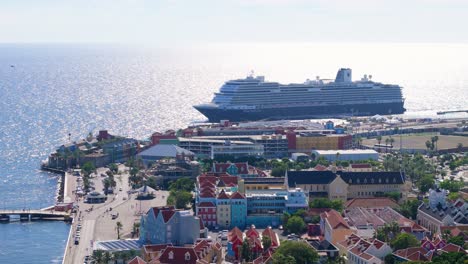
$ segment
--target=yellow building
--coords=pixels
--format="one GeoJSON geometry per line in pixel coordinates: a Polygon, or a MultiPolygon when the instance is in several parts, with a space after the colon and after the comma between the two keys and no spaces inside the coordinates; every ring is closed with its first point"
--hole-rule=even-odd
{"type": "Polygon", "coordinates": [[[222,228],[229,228],[231,224],[231,206],[229,196],[222,190],[219,194],[216,201],[217,205],[217,209],[216,213],[217,221],[218,226],[222,228]]]}
{"type": "Polygon", "coordinates": [[[352,198],[369,198],[379,196],[385,193],[392,192],[397,192],[401,193],[403,199],[407,199],[402,194],[406,193],[410,185],[405,179],[404,173],[400,172],[352,172],[312,171],[288,171],[286,175],[286,180],[289,188],[302,188],[305,192],[309,194],[309,198],[318,198],[339,199],[345,201],[352,198]]]}
{"type": "Polygon", "coordinates": [[[295,142],[295,150],[298,152],[309,152],[313,149],[324,150],[328,150],[347,149],[351,147],[352,142],[352,138],[350,135],[336,134],[325,135],[321,134],[303,134],[305,135],[300,135],[296,137],[295,142]]]}

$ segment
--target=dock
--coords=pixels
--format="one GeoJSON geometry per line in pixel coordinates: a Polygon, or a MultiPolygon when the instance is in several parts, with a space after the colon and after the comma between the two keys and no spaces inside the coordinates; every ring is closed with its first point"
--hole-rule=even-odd
{"type": "Polygon", "coordinates": [[[468,113],[468,110],[453,110],[449,111],[441,111],[437,112],[437,115],[442,115],[452,113],[464,113],[462,112],[468,113]]]}
{"type": "Polygon", "coordinates": [[[41,220],[56,221],[71,221],[70,215],[66,212],[46,210],[0,210],[0,222],[7,223],[14,219],[18,219],[21,221],[37,221],[41,220]]]}

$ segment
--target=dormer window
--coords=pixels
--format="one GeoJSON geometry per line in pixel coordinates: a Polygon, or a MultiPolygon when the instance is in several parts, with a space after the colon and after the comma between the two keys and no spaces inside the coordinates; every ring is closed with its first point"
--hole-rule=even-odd
{"type": "Polygon", "coordinates": [[[374,179],[372,177],[371,182],[372,183],[374,183],[374,179]]]}
{"type": "Polygon", "coordinates": [[[393,178],[393,183],[396,183],[396,178],[393,178]]]}
{"type": "Polygon", "coordinates": [[[174,260],[174,255],[173,251],[170,251],[168,254],[168,258],[172,260],[173,258],[174,260]]]}
{"type": "Polygon", "coordinates": [[[389,183],[389,179],[387,177],[386,179],[386,183],[389,183]]]}
{"type": "Polygon", "coordinates": [[[349,183],[351,184],[352,183],[352,179],[349,179],[349,183]]]}
{"type": "Polygon", "coordinates": [[[190,260],[190,254],[191,253],[187,252],[185,254],[185,259],[186,261],[190,260]]]}
{"type": "Polygon", "coordinates": [[[379,183],[381,183],[381,178],[379,178],[379,183]]]}
{"type": "Polygon", "coordinates": [[[357,182],[358,183],[360,183],[360,179],[358,177],[357,182]]]}
{"type": "Polygon", "coordinates": [[[367,183],[367,178],[365,178],[364,181],[364,183],[367,183]]]}

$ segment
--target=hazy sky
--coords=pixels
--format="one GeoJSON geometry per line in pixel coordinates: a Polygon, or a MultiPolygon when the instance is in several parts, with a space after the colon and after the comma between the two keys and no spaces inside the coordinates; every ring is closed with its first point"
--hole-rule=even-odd
{"type": "Polygon", "coordinates": [[[468,43],[468,1],[460,0],[336,0],[191,0],[184,1],[180,0],[0,0],[0,42],[109,42],[169,44],[188,45],[196,43],[231,42],[435,42],[468,43]]]}

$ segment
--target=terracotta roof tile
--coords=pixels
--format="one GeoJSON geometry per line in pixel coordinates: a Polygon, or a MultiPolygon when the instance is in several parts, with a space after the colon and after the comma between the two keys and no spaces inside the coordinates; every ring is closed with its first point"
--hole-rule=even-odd
{"type": "Polygon", "coordinates": [[[147,264],[147,262],[143,260],[143,259],[138,256],[136,256],[136,257],[129,261],[128,264],[147,264]]]}
{"type": "Polygon", "coordinates": [[[192,247],[182,247],[168,246],[164,251],[159,258],[160,263],[177,263],[192,264],[196,264],[198,257],[195,251],[192,247]],[[186,256],[186,254],[189,258],[187,261],[186,256]]]}
{"type": "Polygon", "coordinates": [[[175,211],[173,210],[168,211],[170,210],[166,211],[162,211],[161,213],[163,217],[164,222],[167,223],[172,217],[175,213],[175,211]]]}
{"type": "Polygon", "coordinates": [[[229,199],[229,196],[224,192],[224,188],[219,194],[217,198],[218,199],[229,199]]]}
{"type": "Polygon", "coordinates": [[[202,202],[198,204],[198,207],[216,207],[216,205],[212,202],[202,202]]]}
{"type": "Polygon", "coordinates": [[[230,198],[233,199],[245,199],[245,198],[241,193],[237,192],[236,192],[232,194],[230,198]]]}
{"type": "Polygon", "coordinates": [[[321,217],[326,219],[329,223],[332,228],[335,229],[339,228],[339,227],[347,229],[350,229],[349,225],[346,222],[339,212],[338,212],[335,210],[330,210],[329,212],[325,212],[321,214],[321,217]]]}

